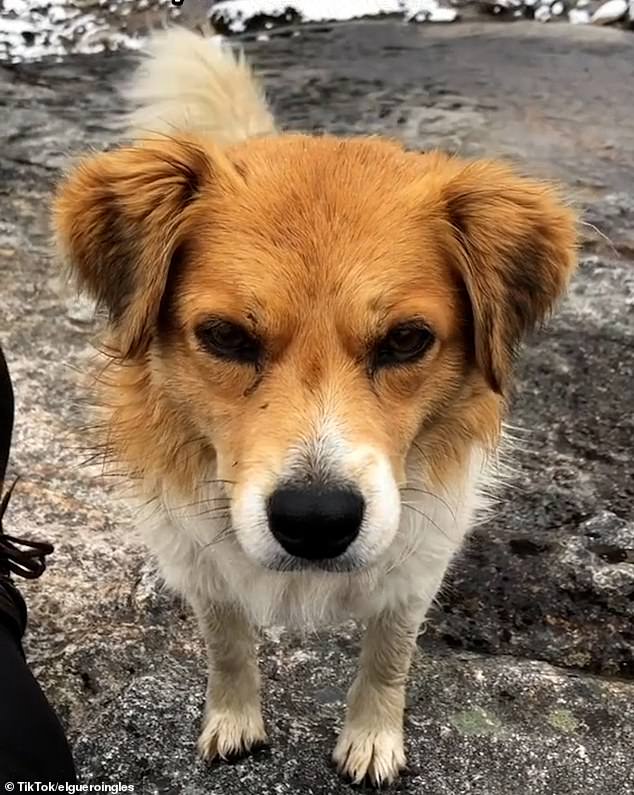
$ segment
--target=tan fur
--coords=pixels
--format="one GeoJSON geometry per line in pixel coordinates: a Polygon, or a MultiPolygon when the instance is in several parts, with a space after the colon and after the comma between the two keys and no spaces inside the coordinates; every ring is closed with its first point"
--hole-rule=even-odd
{"type": "Polygon", "coordinates": [[[397,143],[374,138],[347,139],[283,134],[252,138],[273,129],[243,61],[225,61],[208,95],[211,48],[178,32],[163,39],[136,94],[151,97],[141,114],[169,108],[171,134],[84,160],[60,186],[54,208],[57,241],[82,283],[110,312],[108,343],[114,358],[100,381],[110,452],[143,496],[155,499],[157,514],[139,520],[169,584],[189,597],[200,618],[210,656],[210,683],[201,750],[206,757],[230,755],[265,740],[250,623],[257,620],[335,620],[349,613],[370,621],[359,674],[350,694],[347,723],[334,755],[341,771],[356,780],[390,781],[404,764],[402,729],[405,679],[417,629],[481,503],[487,458],[499,442],[515,351],[527,332],[546,317],[564,290],[575,263],[575,219],[551,186],[524,179],[503,164],[407,152],[397,143]],[[262,501],[297,461],[298,451],[320,468],[335,464],[373,500],[363,543],[364,569],[348,574],[271,572],[263,564],[273,544],[262,518],[262,501]],[[201,346],[196,328],[212,315],[239,322],[261,340],[267,353],[262,369],[216,357],[201,346]],[[422,359],[406,366],[371,370],[368,350],[393,327],[412,318],[423,318],[436,340],[422,359]],[[231,95],[237,80],[236,105],[216,102],[221,89],[231,95]],[[159,75],[174,67],[174,79],[161,95],[159,75]],[[178,96],[178,85],[197,102],[194,114],[178,96]],[[216,505],[195,516],[186,505],[216,505]],[[194,61],[183,52],[191,41],[194,61]]]}

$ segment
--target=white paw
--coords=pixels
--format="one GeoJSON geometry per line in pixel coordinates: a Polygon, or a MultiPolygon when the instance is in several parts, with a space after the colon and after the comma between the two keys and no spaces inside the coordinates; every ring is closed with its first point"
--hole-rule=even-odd
{"type": "Polygon", "coordinates": [[[341,775],[356,784],[360,784],[365,780],[376,786],[392,783],[406,764],[402,731],[344,727],[333,753],[333,759],[341,775]]]}
{"type": "Polygon", "coordinates": [[[230,712],[211,712],[206,719],[204,727],[198,741],[199,752],[204,760],[211,761],[218,757],[225,760],[243,756],[267,743],[267,737],[260,711],[230,712]]]}

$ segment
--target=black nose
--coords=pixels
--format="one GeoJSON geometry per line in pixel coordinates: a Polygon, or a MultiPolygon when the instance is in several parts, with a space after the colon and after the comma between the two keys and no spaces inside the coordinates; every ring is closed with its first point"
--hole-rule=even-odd
{"type": "Polygon", "coordinates": [[[335,558],[342,554],[357,536],[363,519],[365,505],[362,495],[349,488],[303,485],[281,487],[272,494],[268,502],[268,518],[271,531],[283,548],[291,555],[311,560],[335,558]]]}

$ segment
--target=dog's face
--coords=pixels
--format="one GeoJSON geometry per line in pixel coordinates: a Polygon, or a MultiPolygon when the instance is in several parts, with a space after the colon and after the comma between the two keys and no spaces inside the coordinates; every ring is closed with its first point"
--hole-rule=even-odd
{"type": "Polygon", "coordinates": [[[168,141],[102,155],[82,165],[61,188],[56,205],[57,239],[85,285],[107,306],[121,356],[147,371],[171,424],[166,436],[203,440],[231,498],[231,518],[239,542],[248,555],[266,567],[355,569],[372,564],[387,550],[399,530],[402,488],[406,487],[413,458],[431,474],[458,461],[461,446],[495,440],[514,350],[524,333],[545,316],[565,286],[574,262],[574,219],[547,187],[517,178],[506,167],[491,163],[466,163],[439,155],[417,155],[388,142],[290,136],[249,142],[224,153],[196,140],[168,141]]]}

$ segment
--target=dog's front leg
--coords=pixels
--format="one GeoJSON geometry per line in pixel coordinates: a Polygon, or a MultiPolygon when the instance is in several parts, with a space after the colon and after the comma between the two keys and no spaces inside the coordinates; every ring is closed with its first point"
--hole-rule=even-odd
{"type": "Polygon", "coordinates": [[[261,710],[260,697],[260,679],[256,655],[255,635],[252,627],[241,609],[234,606],[198,603],[194,605],[207,647],[209,672],[203,728],[198,743],[199,751],[204,759],[211,760],[217,757],[224,759],[244,755],[267,741],[261,710]]]}
{"type": "Polygon", "coordinates": [[[420,624],[424,614],[423,608],[417,604],[397,612],[387,611],[378,615],[369,622],[362,648],[359,670],[348,695],[346,721],[333,755],[340,774],[357,784],[366,779],[376,786],[393,781],[405,764],[403,724],[407,678],[420,624]]]}

